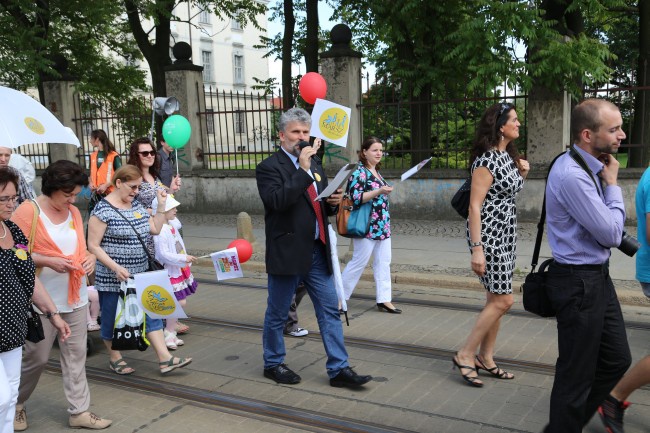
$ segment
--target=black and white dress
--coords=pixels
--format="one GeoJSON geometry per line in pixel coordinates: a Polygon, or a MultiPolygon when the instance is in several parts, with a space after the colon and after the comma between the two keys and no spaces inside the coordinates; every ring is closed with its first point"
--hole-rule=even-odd
{"type": "Polygon", "coordinates": [[[27,331],[27,309],[34,290],[35,267],[31,257],[27,252],[28,241],[19,227],[11,221],[4,221],[14,240],[14,247],[7,249],[0,248],[0,353],[8,352],[24,345],[27,331]]]}
{"type": "MultiPolygon", "coordinates": [[[[481,209],[481,239],[486,260],[486,273],[480,280],[488,291],[497,294],[512,294],[512,277],[516,259],[517,219],[515,198],[517,193],[522,189],[524,180],[511,157],[506,151],[499,151],[494,149],[486,152],[475,160],[471,168],[472,174],[477,167],[487,167],[494,179],[488,191],[481,209]]],[[[469,220],[467,226],[467,239],[470,244],[469,220]]]]}

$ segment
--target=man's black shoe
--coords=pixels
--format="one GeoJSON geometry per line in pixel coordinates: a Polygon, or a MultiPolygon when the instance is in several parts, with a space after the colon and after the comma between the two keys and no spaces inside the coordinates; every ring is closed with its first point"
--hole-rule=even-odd
{"type": "Polygon", "coordinates": [[[353,371],[351,367],[346,367],[339,371],[336,377],[330,379],[330,385],[334,387],[358,387],[365,384],[371,380],[372,380],[372,376],[368,375],[359,375],[353,371]]]}
{"type": "Polygon", "coordinates": [[[301,380],[300,376],[295,373],[291,370],[284,364],[280,364],[278,365],[264,370],[264,376],[277,382],[281,384],[298,384],[301,380]]]}

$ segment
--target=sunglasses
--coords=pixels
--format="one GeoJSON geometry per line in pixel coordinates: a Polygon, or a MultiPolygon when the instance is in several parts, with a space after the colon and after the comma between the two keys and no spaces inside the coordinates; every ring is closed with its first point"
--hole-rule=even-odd
{"type": "Polygon", "coordinates": [[[139,184],[135,185],[131,185],[126,183],[122,183],[125,185],[130,188],[131,188],[132,191],[135,191],[139,189],[140,187],[140,185],[139,184]]]}
{"type": "Polygon", "coordinates": [[[142,151],[138,152],[141,156],[146,157],[151,156],[149,157],[154,157],[156,153],[156,152],[152,150],[153,151],[142,151]]]}

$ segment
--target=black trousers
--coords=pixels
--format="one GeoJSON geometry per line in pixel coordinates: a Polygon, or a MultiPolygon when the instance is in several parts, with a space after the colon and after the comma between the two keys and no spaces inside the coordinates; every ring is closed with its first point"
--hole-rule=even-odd
{"type": "Polygon", "coordinates": [[[596,411],[598,407],[631,365],[631,356],[619,301],[609,274],[608,265],[564,265],[553,263],[549,268],[547,287],[549,297],[557,312],[558,346],[558,356],[550,406],[550,423],[546,433],[580,433],[596,411]]]}

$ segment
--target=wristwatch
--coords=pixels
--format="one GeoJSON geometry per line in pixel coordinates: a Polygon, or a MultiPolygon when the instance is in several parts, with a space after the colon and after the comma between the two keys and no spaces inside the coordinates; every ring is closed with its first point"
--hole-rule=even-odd
{"type": "Polygon", "coordinates": [[[60,314],[59,310],[58,310],[54,312],[49,312],[45,314],[45,316],[47,319],[51,319],[54,315],[56,315],[60,314]]]}
{"type": "Polygon", "coordinates": [[[470,242],[470,248],[479,247],[479,246],[483,246],[483,244],[480,240],[479,242],[470,242]]]}

